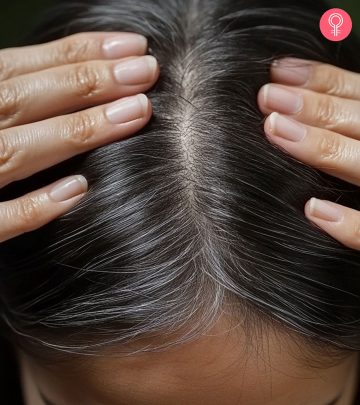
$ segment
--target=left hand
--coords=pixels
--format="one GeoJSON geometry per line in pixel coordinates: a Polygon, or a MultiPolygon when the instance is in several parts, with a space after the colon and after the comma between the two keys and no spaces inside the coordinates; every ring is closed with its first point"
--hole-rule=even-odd
{"type": "MultiPolygon", "coordinates": [[[[267,84],[260,89],[258,96],[259,107],[264,114],[268,115],[264,125],[265,133],[270,141],[284,148],[294,157],[331,175],[356,185],[360,186],[360,75],[331,65],[292,58],[285,58],[272,65],[271,80],[277,84],[267,84]]],[[[332,202],[311,198],[305,205],[305,216],[315,223],[340,242],[353,249],[360,250],[360,212],[332,202]]]]}

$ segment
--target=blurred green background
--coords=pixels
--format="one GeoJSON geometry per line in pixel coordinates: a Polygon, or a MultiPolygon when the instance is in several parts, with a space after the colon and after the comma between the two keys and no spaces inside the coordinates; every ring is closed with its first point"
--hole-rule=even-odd
{"type": "MultiPolygon", "coordinates": [[[[42,11],[48,6],[60,2],[55,0],[13,0],[12,2],[6,1],[2,2],[0,16],[0,48],[2,48],[16,45],[18,40],[23,37],[36,23],[42,11]]],[[[328,0],[329,4],[335,7],[342,8],[350,14],[353,20],[354,27],[360,34],[360,0],[328,0]]],[[[299,4],[301,4],[301,0],[299,0],[299,4]]]]}

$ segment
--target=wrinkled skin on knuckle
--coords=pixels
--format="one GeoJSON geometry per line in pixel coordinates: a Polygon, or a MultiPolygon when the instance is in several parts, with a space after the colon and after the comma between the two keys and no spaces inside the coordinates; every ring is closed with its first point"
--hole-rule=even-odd
{"type": "Polygon", "coordinates": [[[5,164],[12,158],[13,154],[12,148],[10,147],[8,141],[7,143],[6,137],[0,134],[0,167],[5,164]]]}
{"type": "Polygon", "coordinates": [[[342,132],[338,129],[341,125],[345,125],[350,122],[356,122],[358,118],[358,113],[353,111],[351,108],[347,108],[343,101],[337,97],[333,97],[333,102],[332,100],[333,107],[333,111],[332,122],[327,125],[327,128],[336,132],[342,132]]]}
{"type": "Polygon", "coordinates": [[[101,90],[101,78],[99,73],[95,67],[89,64],[85,63],[74,67],[70,74],[69,79],[70,88],[75,89],[75,95],[84,98],[89,98],[98,94],[101,90]]]}
{"type": "Polygon", "coordinates": [[[40,222],[41,216],[41,207],[39,206],[39,202],[37,198],[29,196],[24,196],[16,202],[13,210],[13,214],[16,225],[16,230],[21,233],[27,232],[36,229],[40,222]]]}
{"type": "Polygon", "coordinates": [[[342,144],[339,138],[335,136],[324,135],[319,138],[318,143],[316,150],[317,152],[316,154],[318,158],[317,164],[321,167],[331,169],[337,169],[339,161],[341,161],[344,152],[342,144]]]}
{"type": "Polygon", "coordinates": [[[320,91],[325,91],[331,95],[340,95],[343,91],[346,85],[345,79],[343,75],[338,70],[333,68],[330,64],[322,64],[317,67],[315,71],[316,71],[314,78],[315,81],[322,84],[320,91]]]}
{"type": "Polygon", "coordinates": [[[5,186],[4,182],[8,182],[9,180],[8,178],[13,176],[13,172],[19,167],[20,162],[18,158],[19,155],[16,147],[15,142],[10,141],[10,137],[4,136],[0,131],[0,177],[1,175],[0,182],[1,186],[5,186]]]}
{"type": "Polygon", "coordinates": [[[79,62],[86,60],[89,56],[98,46],[97,42],[92,39],[85,37],[84,35],[74,34],[61,41],[59,47],[55,49],[54,60],[61,64],[69,64],[79,62]]]}
{"type": "Polygon", "coordinates": [[[71,147],[78,148],[82,149],[86,144],[92,143],[98,124],[97,120],[94,115],[87,112],[81,112],[72,115],[68,118],[64,126],[61,131],[63,140],[68,143],[70,143],[71,147]]]}
{"type": "Polygon", "coordinates": [[[24,96],[17,86],[13,85],[9,85],[5,82],[0,83],[0,129],[5,127],[12,126],[20,113],[20,106],[23,100],[24,96]]]}
{"type": "Polygon", "coordinates": [[[336,117],[337,115],[336,106],[333,99],[329,96],[323,96],[322,94],[319,98],[316,105],[314,117],[316,117],[317,121],[317,126],[327,129],[331,129],[336,123],[336,117]]]}

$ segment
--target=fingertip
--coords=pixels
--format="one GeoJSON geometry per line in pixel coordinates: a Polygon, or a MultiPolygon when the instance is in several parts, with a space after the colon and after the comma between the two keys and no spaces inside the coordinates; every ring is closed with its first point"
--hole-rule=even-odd
{"type": "Polygon", "coordinates": [[[81,175],[74,175],[60,180],[52,184],[48,194],[50,198],[53,202],[64,202],[79,196],[87,192],[88,188],[88,183],[85,177],[81,175]]]}
{"type": "Polygon", "coordinates": [[[150,101],[148,97],[143,93],[139,93],[137,96],[137,98],[139,101],[141,105],[144,118],[145,117],[147,117],[149,113],[150,105],[150,101]]]}
{"type": "Polygon", "coordinates": [[[147,62],[149,66],[149,70],[153,73],[150,81],[152,82],[156,80],[158,78],[159,72],[159,65],[157,60],[154,56],[150,55],[146,55],[145,57],[147,62]]]}
{"type": "Polygon", "coordinates": [[[309,200],[307,204],[306,211],[310,217],[318,222],[319,219],[321,222],[332,223],[339,223],[343,221],[345,213],[343,207],[340,205],[331,201],[318,199],[313,197],[309,200]]]}
{"type": "Polygon", "coordinates": [[[307,201],[304,208],[304,212],[306,216],[310,219],[311,219],[313,209],[315,202],[316,199],[313,197],[307,201]]]}
{"type": "Polygon", "coordinates": [[[153,114],[153,110],[151,101],[145,94],[141,94],[146,97],[142,99],[144,100],[142,101],[146,102],[145,113],[143,119],[143,126],[145,126],[151,118],[153,114]]]}
{"type": "Polygon", "coordinates": [[[112,34],[111,36],[104,39],[102,46],[103,53],[105,57],[110,59],[119,58],[135,55],[144,55],[148,47],[148,41],[146,37],[140,34],[136,33],[132,33],[122,32],[124,33],[112,34]]]}
{"type": "Polygon", "coordinates": [[[267,93],[269,88],[269,84],[266,84],[262,86],[258,92],[257,97],[257,102],[260,109],[263,114],[267,114],[269,112],[267,108],[266,107],[266,101],[267,93]]]}
{"type": "Polygon", "coordinates": [[[278,83],[301,86],[306,85],[310,77],[311,69],[314,63],[314,62],[298,58],[288,57],[278,59],[274,60],[271,65],[270,70],[271,81],[278,83]]]}
{"type": "Polygon", "coordinates": [[[276,126],[276,123],[277,117],[280,115],[276,112],[272,112],[271,114],[266,117],[264,124],[264,131],[267,136],[271,136],[274,135],[275,130],[276,126]]]}

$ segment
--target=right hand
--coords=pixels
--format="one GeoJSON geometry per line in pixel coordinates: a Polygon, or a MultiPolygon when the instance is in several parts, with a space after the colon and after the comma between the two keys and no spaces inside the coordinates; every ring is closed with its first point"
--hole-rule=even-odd
{"type": "MultiPolygon", "coordinates": [[[[110,33],[88,32],[73,35],[44,44],[0,50],[0,189],[14,181],[20,180],[76,155],[123,138],[139,131],[150,119],[152,112],[150,101],[144,94],[140,94],[153,86],[159,75],[159,67],[154,57],[145,54],[147,50],[146,38],[134,33],[110,33]],[[98,105],[116,99],[121,99],[108,104],[98,105]]],[[[72,208],[86,193],[88,186],[85,177],[77,175],[63,178],[47,186],[10,201],[0,202],[0,242],[39,228],[72,208]],[[63,184],[63,188],[55,192],[53,188],[63,184]]]]}

